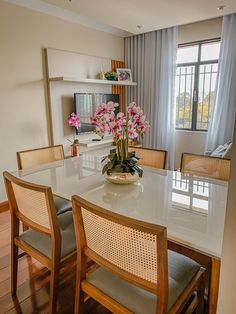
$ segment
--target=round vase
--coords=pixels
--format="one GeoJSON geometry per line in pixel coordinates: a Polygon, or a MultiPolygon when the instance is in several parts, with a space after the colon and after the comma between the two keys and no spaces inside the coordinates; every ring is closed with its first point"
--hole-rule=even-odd
{"type": "Polygon", "coordinates": [[[136,171],[133,175],[130,173],[111,173],[109,176],[106,172],[104,175],[104,176],[109,182],[117,184],[130,184],[134,183],[139,180],[139,176],[137,172],[136,171]]]}

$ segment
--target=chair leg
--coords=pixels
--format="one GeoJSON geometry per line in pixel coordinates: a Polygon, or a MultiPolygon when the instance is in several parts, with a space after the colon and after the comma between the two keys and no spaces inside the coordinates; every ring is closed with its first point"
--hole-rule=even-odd
{"type": "Polygon", "coordinates": [[[197,290],[198,299],[199,301],[198,305],[196,309],[196,314],[203,314],[204,312],[204,303],[205,287],[205,277],[203,273],[201,281],[197,290]]]}
{"type": "Polygon", "coordinates": [[[18,248],[13,242],[12,246],[11,259],[11,292],[12,296],[14,296],[16,295],[17,283],[18,264],[18,248]]]}
{"type": "Polygon", "coordinates": [[[53,266],[51,270],[50,277],[50,287],[49,304],[49,313],[52,314],[56,313],[57,301],[57,294],[59,278],[59,265],[55,266],[53,266]]]}
{"type": "Polygon", "coordinates": [[[83,314],[84,312],[84,301],[85,295],[81,288],[81,281],[79,277],[80,277],[80,275],[77,271],[76,289],[75,294],[75,301],[74,314],[83,314]]]}

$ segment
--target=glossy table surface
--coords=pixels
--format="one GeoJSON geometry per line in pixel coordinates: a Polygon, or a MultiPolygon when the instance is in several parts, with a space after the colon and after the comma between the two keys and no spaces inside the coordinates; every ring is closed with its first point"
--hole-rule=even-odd
{"type": "Polygon", "coordinates": [[[212,257],[220,258],[221,256],[227,195],[227,183],[221,181],[191,176],[183,176],[180,172],[152,169],[154,168],[143,167],[144,173],[143,178],[134,184],[128,185],[118,185],[107,182],[101,172],[101,156],[85,154],[83,156],[71,158],[26,170],[17,171],[11,172],[15,175],[29,182],[51,186],[54,194],[62,196],[71,200],[72,195],[79,195],[91,202],[108,210],[140,220],[166,226],[167,228],[168,239],[185,246],[192,248],[212,257]]]}

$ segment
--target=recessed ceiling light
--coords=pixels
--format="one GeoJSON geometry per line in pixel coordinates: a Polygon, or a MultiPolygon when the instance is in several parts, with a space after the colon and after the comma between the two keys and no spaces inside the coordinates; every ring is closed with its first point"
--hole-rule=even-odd
{"type": "Polygon", "coordinates": [[[223,11],[226,6],[225,5],[221,5],[217,7],[218,12],[219,11],[223,11]]]}

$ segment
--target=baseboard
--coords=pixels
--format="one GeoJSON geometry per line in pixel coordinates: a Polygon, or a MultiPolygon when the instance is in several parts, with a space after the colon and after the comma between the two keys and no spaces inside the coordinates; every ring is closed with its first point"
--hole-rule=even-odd
{"type": "Polygon", "coordinates": [[[5,202],[1,202],[0,205],[0,212],[3,212],[9,210],[9,208],[8,201],[3,201],[5,202]]]}

